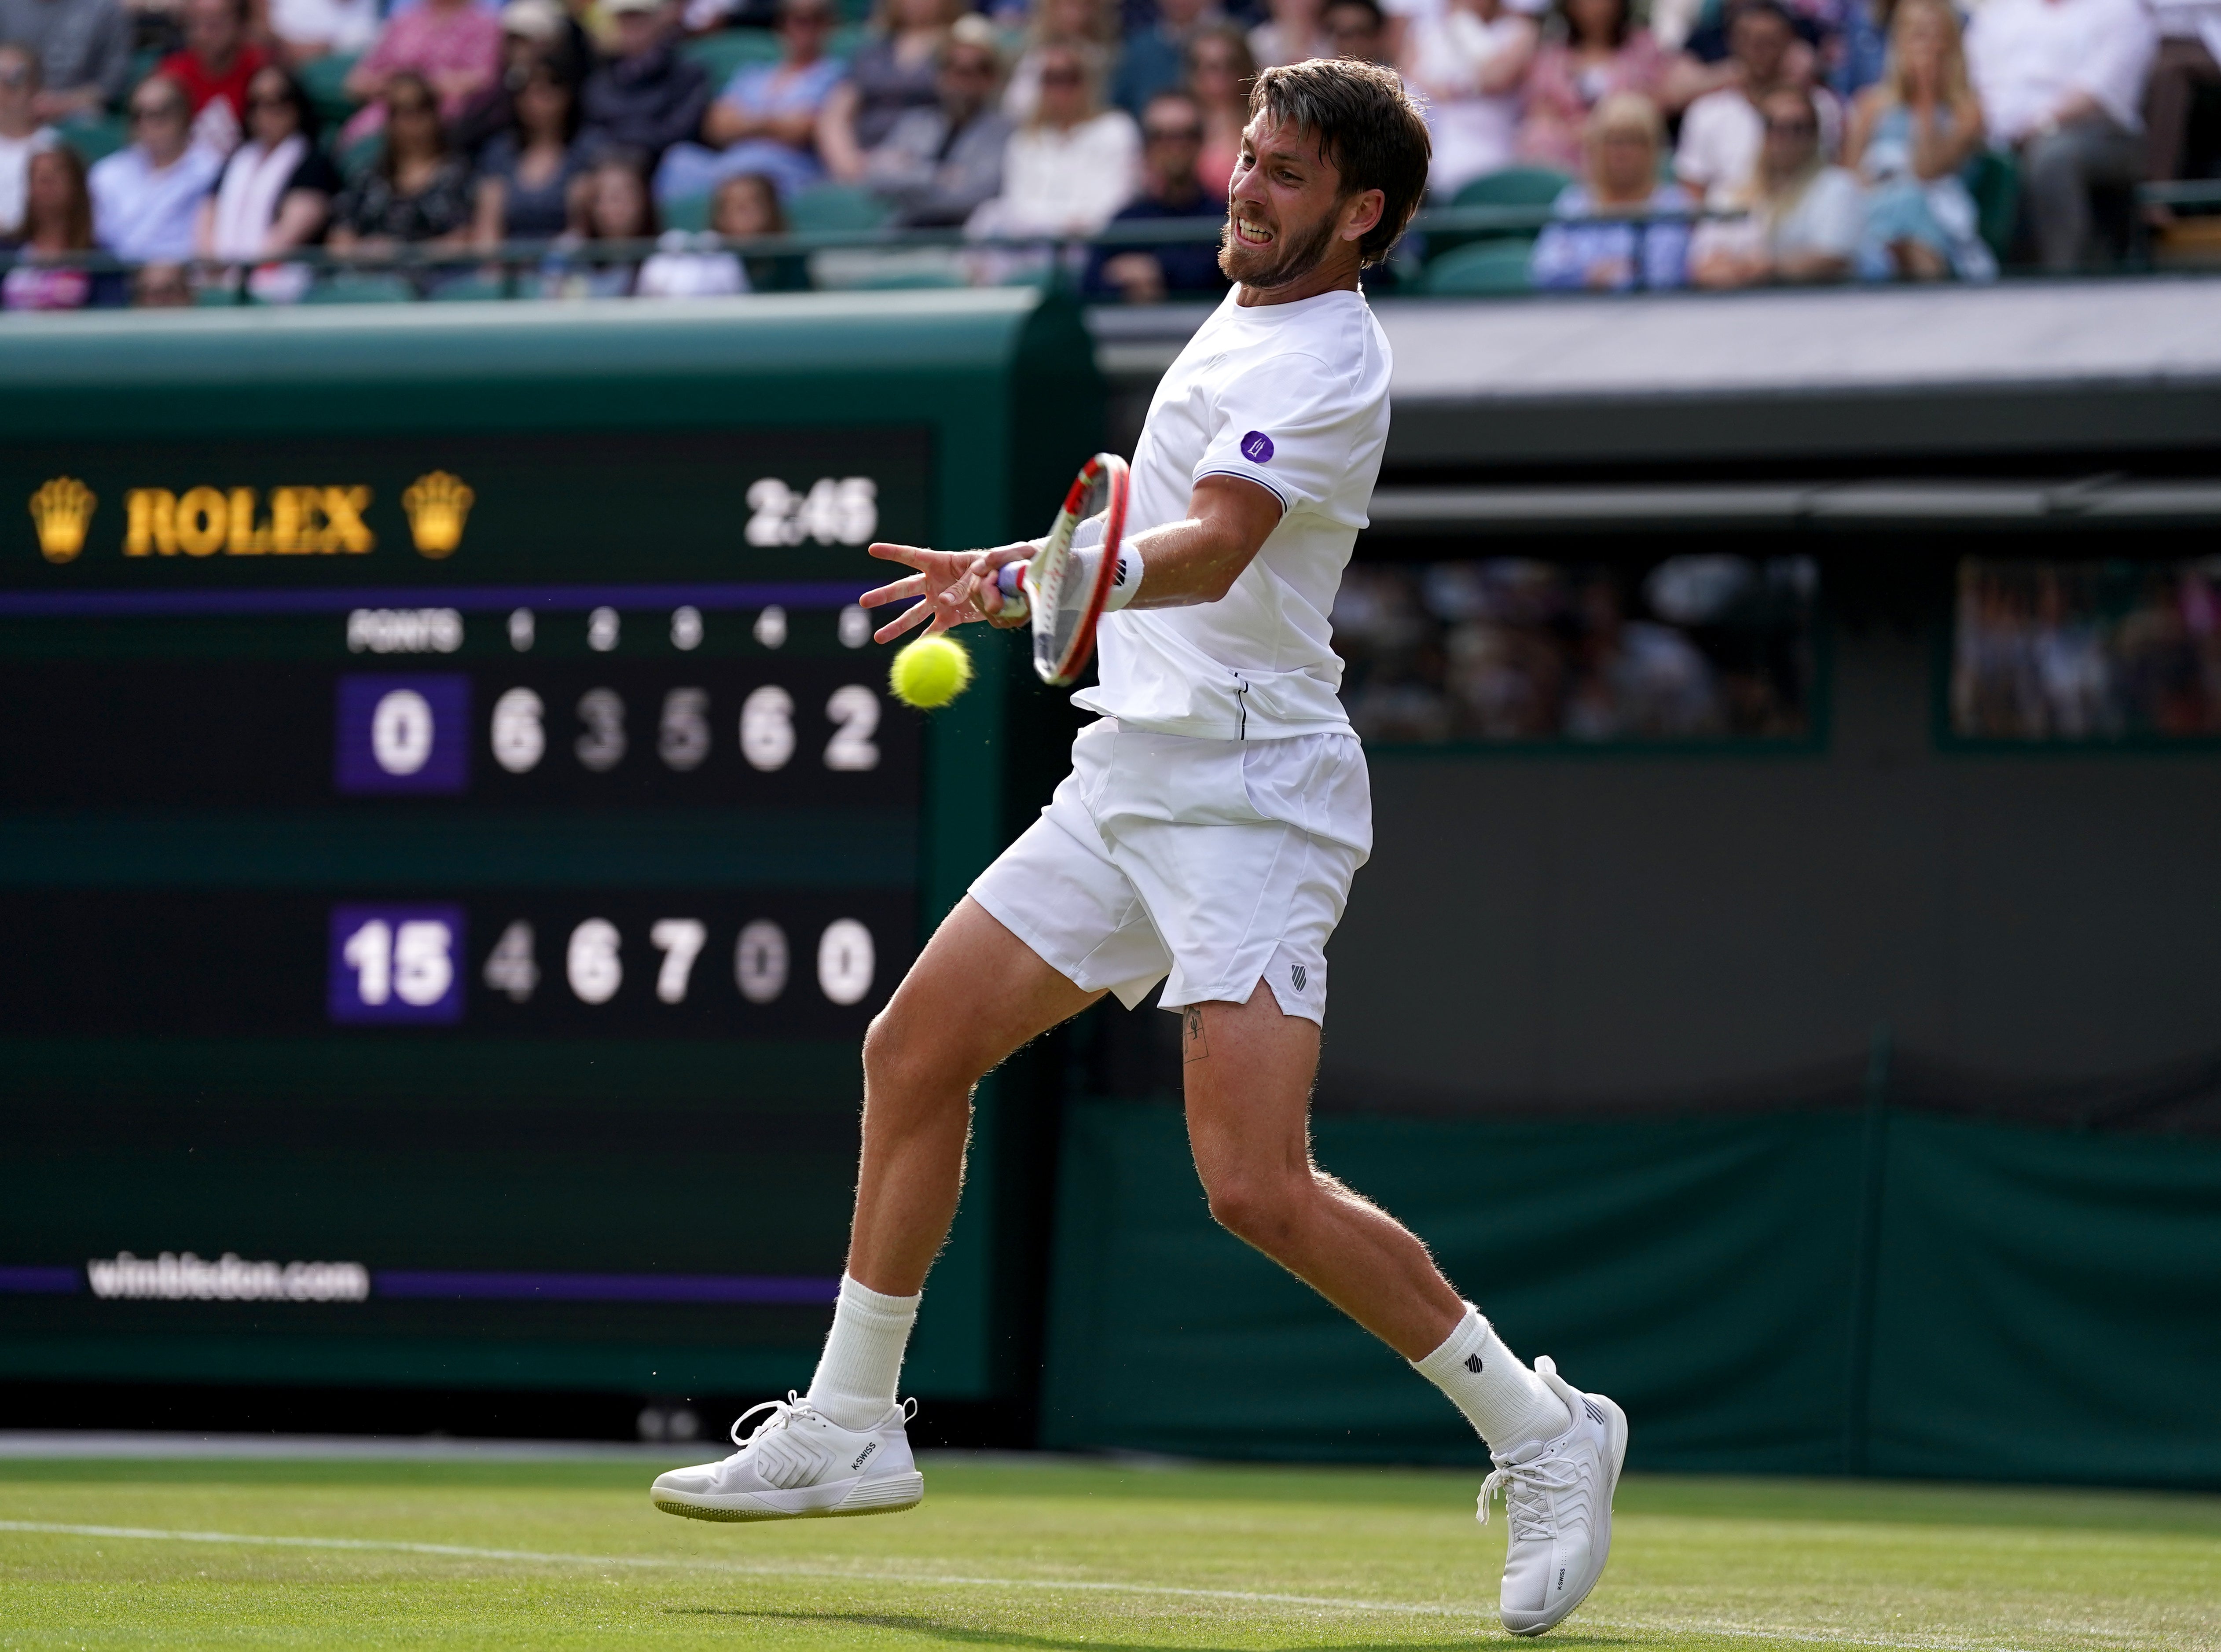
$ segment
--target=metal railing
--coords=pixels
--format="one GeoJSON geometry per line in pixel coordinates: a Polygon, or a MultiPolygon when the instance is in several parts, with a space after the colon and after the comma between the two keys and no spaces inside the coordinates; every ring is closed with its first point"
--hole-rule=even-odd
{"type": "MultiPolygon", "coordinates": [[[[0,250],[0,275],[19,266],[127,277],[159,265],[191,270],[203,293],[228,291],[241,304],[256,301],[248,274],[278,266],[299,271],[310,285],[366,276],[397,277],[410,297],[439,299],[471,283],[473,297],[540,297],[549,278],[565,273],[639,265],[659,254],[732,255],[759,267],[808,268],[824,253],[849,254],[855,261],[823,278],[812,269],[805,283],[814,288],[868,288],[877,285],[869,254],[948,254],[949,285],[967,285],[960,260],[967,258],[1001,274],[969,276],[985,284],[1011,278],[1013,264],[1031,263],[1037,278],[1074,285],[1092,252],[1217,242],[1223,220],[1201,216],[1114,222],[1085,237],[968,237],[960,228],[910,228],[886,227],[816,229],[744,239],[690,232],[680,245],[673,238],[597,241],[558,238],[466,246],[403,244],[366,252],[306,247],[262,260],[132,260],[97,250],[53,258],[36,257],[20,248],[0,250]]],[[[1421,263],[1414,250],[1436,241],[1534,235],[1558,219],[1549,205],[1439,207],[1418,214],[1399,253],[1403,274],[1416,274],[1421,263]]],[[[2138,204],[2221,214],[2221,179],[2140,185],[2138,204]]],[[[1580,220],[1585,224],[1682,225],[1742,215],[1693,207],[1686,210],[1598,214],[1580,220]]]]}

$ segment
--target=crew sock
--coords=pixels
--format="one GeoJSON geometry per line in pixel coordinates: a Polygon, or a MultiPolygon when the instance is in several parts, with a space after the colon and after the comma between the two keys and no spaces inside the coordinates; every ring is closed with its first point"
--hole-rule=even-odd
{"type": "Polygon", "coordinates": [[[841,1428],[860,1430],[873,1427],[892,1408],[907,1340],[922,1298],[917,1295],[898,1297],[876,1292],[843,1274],[834,1321],[807,1396],[811,1407],[841,1428]]]}
{"type": "Polygon", "coordinates": [[[1520,1454],[1522,1449],[1555,1438],[1570,1426],[1572,1418],[1565,1405],[1533,1371],[1518,1361],[1478,1310],[1467,1303],[1466,1315],[1438,1348],[1412,1366],[1439,1387],[1469,1420],[1492,1451],[1499,1455],[1520,1454]]]}

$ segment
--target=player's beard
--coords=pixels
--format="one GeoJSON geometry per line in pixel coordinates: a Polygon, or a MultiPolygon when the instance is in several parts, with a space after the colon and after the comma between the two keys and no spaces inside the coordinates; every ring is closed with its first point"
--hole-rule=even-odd
{"type": "Polygon", "coordinates": [[[1273,242],[1263,247],[1248,247],[1238,240],[1232,213],[1223,232],[1218,266],[1229,280],[1254,288],[1268,290],[1289,285],[1310,273],[1321,263],[1332,246],[1336,216],[1330,213],[1323,215],[1314,229],[1301,241],[1290,243],[1282,229],[1273,242]]]}

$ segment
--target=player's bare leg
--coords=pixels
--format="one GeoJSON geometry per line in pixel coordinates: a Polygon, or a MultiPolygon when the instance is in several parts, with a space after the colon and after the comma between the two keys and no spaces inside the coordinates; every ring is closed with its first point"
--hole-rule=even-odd
{"type": "Polygon", "coordinates": [[[1180,1013],[1187,1120],[1193,1157],[1214,1217],[1230,1231],[1286,1268],[1408,1360],[1421,1360],[1440,1344],[1468,1311],[1415,1236],[1382,1211],[1317,1168],[1311,1161],[1308,1107],[1321,1044],[1317,1023],[1283,1013],[1269,988],[1260,984],[1247,1004],[1217,1002],[1186,1006],[1180,1013]]]}
{"type": "Polygon", "coordinates": [[[897,1511],[917,1505],[923,1491],[895,1397],[901,1361],[925,1277],[951,1226],[960,1192],[973,1089],[979,1079],[1019,1047],[1084,1009],[1100,995],[1073,986],[967,896],[943,922],[866,1036],[862,1149],[848,1267],[826,1348],[808,1396],[766,1403],[734,1424],[732,1456],[659,1476],[651,1498],[663,1511],[700,1519],[747,1521],[897,1511]],[[745,1438],[741,1428],[760,1411],[769,1415],[745,1438]]]}
{"type": "Polygon", "coordinates": [[[1502,1622],[1516,1634],[1541,1634],[1575,1610],[1601,1574],[1609,1552],[1611,1501],[1626,1448],[1626,1419],[1611,1400],[1573,1390],[1545,1357],[1530,1372],[1447,1282],[1418,1239],[1388,1215],[1316,1167],[1310,1154],[1309,1106],[1321,1038],[1317,1023],[1283,1013],[1271,989],[1261,981],[1246,1003],[1204,1002],[1182,1011],[1185,1087],[1192,1151],[1214,1217],[1232,1232],[1296,1275],[1414,1364],[1462,1410],[1491,1447],[1498,1467],[1481,1492],[1481,1518],[1498,1486],[1506,1492],[1511,1530],[1501,1597],[1502,1622]]]}
{"type": "Polygon", "coordinates": [[[918,1293],[953,1221],[960,1196],[973,1090],[979,1080],[1018,1048],[1081,1011],[1102,995],[1074,986],[968,896],[948,916],[868,1032],[864,1045],[865,1102],[858,1190],[848,1265],[849,1277],[882,1294],[905,1298],[918,1293]]]}

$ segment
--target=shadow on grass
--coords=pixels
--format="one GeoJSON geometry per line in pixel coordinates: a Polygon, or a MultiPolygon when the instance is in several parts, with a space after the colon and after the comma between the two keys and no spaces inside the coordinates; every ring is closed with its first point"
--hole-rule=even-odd
{"type": "MultiPolygon", "coordinates": [[[[838,1624],[906,1631],[953,1643],[1036,1649],[1038,1652],[1162,1652],[1164,1642],[1120,1642],[1095,1637],[1072,1638],[977,1627],[925,1616],[841,1611],[771,1611],[704,1606],[666,1607],[669,1615],[715,1617],[799,1624],[838,1624]]],[[[1439,1652],[1445,1642],[1353,1642],[1308,1643],[1317,1652],[1439,1652]]],[[[1624,1636],[1553,1634],[1553,1647],[1616,1647],[1629,1644],[1624,1636]]],[[[1239,1649],[1196,1646],[1186,1652],[1242,1652],[1239,1649]]]]}

